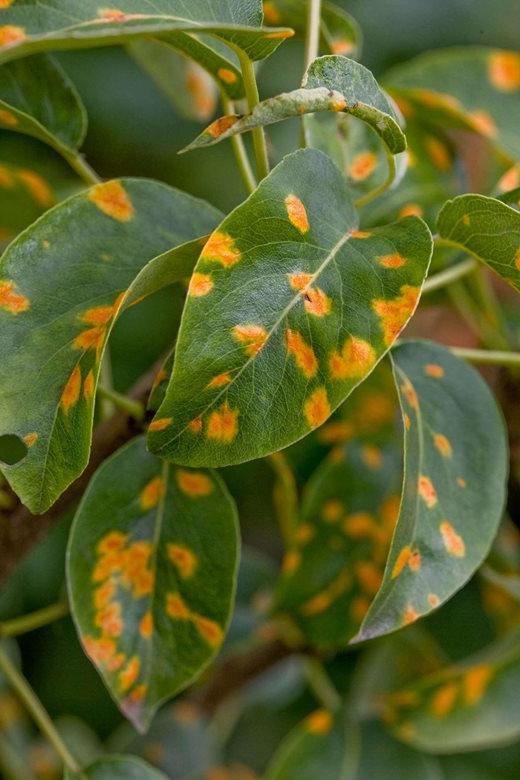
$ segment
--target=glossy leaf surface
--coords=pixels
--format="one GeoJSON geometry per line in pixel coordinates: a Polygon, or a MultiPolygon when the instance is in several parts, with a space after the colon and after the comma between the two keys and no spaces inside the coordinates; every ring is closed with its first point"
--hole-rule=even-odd
{"type": "Polygon", "coordinates": [[[35,137],[60,151],[64,148],[77,149],[83,141],[87,122],[85,110],[73,84],[53,60],[48,55],[36,55],[24,60],[5,64],[0,69],[0,128],[19,132],[35,137]]]}
{"type": "Polygon", "coordinates": [[[188,685],[208,663],[222,644],[229,620],[234,597],[238,552],[238,531],[234,504],[216,475],[206,471],[193,471],[169,466],[147,452],[144,438],[138,438],[112,456],[96,473],[76,514],[68,548],[68,579],[72,612],[84,648],[101,673],[112,695],[124,713],[140,731],[145,730],[160,703],[188,685]]]}
{"type": "Polygon", "coordinates": [[[201,245],[188,245],[188,260],[183,245],[172,256],[161,256],[136,280],[137,275],[151,259],[190,239],[208,232],[219,222],[220,213],[203,202],[157,182],[129,179],[104,183],[73,197],[46,214],[8,247],[0,262],[0,348],[3,359],[0,375],[0,434],[15,434],[26,443],[27,454],[18,464],[1,467],[13,488],[32,511],[43,512],[85,467],[89,454],[96,385],[105,343],[115,318],[121,309],[161,286],[189,276],[201,245]]]}
{"type": "Polygon", "coordinates": [[[495,199],[479,195],[461,195],[446,203],[439,214],[437,225],[441,238],[462,248],[484,262],[517,290],[520,291],[520,213],[515,209],[495,199]]]}
{"type": "Polygon", "coordinates": [[[383,581],[357,636],[356,641],[372,638],[409,624],[438,607],[460,589],[486,557],[498,528],[504,505],[507,470],[507,447],[503,422],[492,394],[476,370],[451,354],[447,349],[428,342],[406,342],[392,351],[396,383],[400,398],[405,430],[405,467],[401,508],[386,567],[383,581]],[[485,420],[487,425],[475,426],[475,419],[485,420]]]}
{"type": "Polygon", "coordinates": [[[292,36],[292,31],[282,28],[271,29],[258,27],[262,22],[261,4],[255,0],[216,0],[190,0],[189,6],[182,0],[155,0],[153,7],[144,8],[141,0],[122,0],[116,8],[100,7],[97,0],[58,0],[51,6],[43,5],[37,0],[26,0],[22,3],[17,2],[0,11],[0,63],[45,50],[81,48],[119,44],[138,37],[166,36],[172,41],[179,32],[184,41],[186,33],[211,33],[242,49],[253,60],[266,58],[275,50],[283,39],[292,36]]]}
{"type": "Polygon", "coordinates": [[[362,234],[356,232],[357,220],[346,183],[330,158],[315,150],[303,150],[287,157],[245,202],[224,221],[205,246],[196,267],[180,329],[172,378],[163,402],[151,427],[150,444],[154,452],[182,464],[224,465],[253,459],[281,449],[321,425],[385,354],[415,309],[431,253],[431,236],[423,222],[414,217],[362,234]]]}
{"type": "Polygon", "coordinates": [[[441,126],[465,127],[481,134],[517,161],[520,157],[520,143],[517,130],[518,97],[520,90],[520,53],[511,51],[477,47],[468,47],[426,53],[390,71],[384,78],[384,83],[397,99],[406,117],[422,116],[441,126]]]}
{"type": "Polygon", "coordinates": [[[243,117],[236,116],[220,118],[206,129],[185,151],[210,145],[258,126],[266,126],[288,118],[321,111],[346,112],[368,123],[381,137],[393,155],[406,150],[406,139],[399,125],[397,115],[369,70],[360,64],[343,56],[330,55],[318,58],[312,62],[304,77],[302,88],[264,100],[255,107],[252,113],[243,117]]]}
{"type": "Polygon", "coordinates": [[[65,780],[112,780],[166,780],[166,776],[143,761],[133,756],[106,756],[84,769],[78,774],[65,770],[65,780]]]}

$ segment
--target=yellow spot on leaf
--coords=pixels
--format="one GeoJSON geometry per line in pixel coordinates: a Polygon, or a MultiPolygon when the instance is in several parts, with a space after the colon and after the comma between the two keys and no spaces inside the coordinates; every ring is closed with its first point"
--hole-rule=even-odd
{"type": "Polygon", "coordinates": [[[293,30],[280,30],[264,35],[264,39],[285,39],[293,37],[295,33],[293,30]]]}
{"type": "Polygon", "coordinates": [[[427,153],[435,166],[441,171],[446,172],[450,170],[452,163],[451,155],[448,148],[444,143],[434,136],[425,136],[424,145],[427,153]]]}
{"type": "Polygon", "coordinates": [[[128,539],[128,535],[118,531],[109,532],[109,533],[101,539],[97,546],[97,550],[102,555],[122,550],[126,545],[128,539]]]}
{"type": "Polygon", "coordinates": [[[424,373],[428,376],[435,378],[442,378],[445,374],[444,368],[437,364],[427,364],[424,368],[424,373]]]}
{"type": "Polygon", "coordinates": [[[315,530],[313,526],[309,523],[300,523],[296,529],[294,534],[294,538],[296,542],[300,544],[304,544],[311,540],[315,534],[315,530]]]}
{"type": "Polygon", "coordinates": [[[12,25],[0,26],[0,47],[6,47],[22,41],[26,38],[26,33],[24,28],[12,25]]]}
{"type": "Polygon", "coordinates": [[[223,631],[219,624],[209,618],[194,614],[192,617],[194,624],[202,638],[212,647],[217,647],[221,645],[224,636],[223,631]]]}
{"type": "Polygon", "coordinates": [[[280,13],[275,6],[275,4],[269,0],[264,0],[263,7],[264,19],[267,24],[275,25],[279,23],[281,19],[280,13]]]}
{"type": "Polygon", "coordinates": [[[398,252],[393,254],[386,255],[378,258],[378,264],[382,267],[390,269],[395,269],[404,266],[407,262],[406,258],[402,257],[398,252]]]}
{"type": "Polygon", "coordinates": [[[205,133],[209,135],[213,138],[218,138],[233,126],[239,119],[239,117],[234,115],[226,115],[217,119],[206,128],[205,133]]]}
{"type": "Polygon", "coordinates": [[[18,124],[18,120],[16,116],[12,112],[5,109],[0,109],[0,122],[5,125],[9,127],[13,127],[18,124]]]}
{"type": "Polygon", "coordinates": [[[353,621],[357,624],[362,622],[370,607],[370,600],[365,596],[356,596],[352,601],[350,608],[350,614],[353,621]]]}
{"type": "Polygon", "coordinates": [[[323,385],[317,389],[309,396],[304,405],[304,413],[307,421],[311,427],[316,427],[322,424],[330,415],[331,411],[326,389],[323,385]]]}
{"type": "Polygon", "coordinates": [[[207,384],[207,388],[218,388],[230,383],[231,381],[231,375],[227,371],[216,376],[207,384]]]}
{"type": "Polygon", "coordinates": [[[202,259],[220,263],[223,266],[229,268],[241,260],[241,254],[235,245],[234,239],[226,233],[220,231],[216,231],[210,236],[203,249],[200,257],[202,259]]]}
{"type": "Polygon", "coordinates": [[[330,47],[333,54],[339,55],[346,56],[352,52],[354,48],[353,42],[349,40],[345,39],[338,39],[331,40],[330,47]]]}
{"type": "Polygon", "coordinates": [[[403,618],[403,624],[408,625],[416,621],[420,616],[414,608],[410,605],[408,605],[404,613],[403,618]]]}
{"type": "Polygon", "coordinates": [[[178,469],[176,473],[177,482],[181,490],[188,496],[193,497],[208,496],[213,490],[213,484],[211,479],[204,473],[178,469]]]}
{"type": "Polygon", "coordinates": [[[16,315],[26,311],[30,308],[30,303],[28,298],[20,293],[16,292],[17,286],[14,282],[5,280],[0,280],[0,308],[12,314],[16,315]]]}
{"type": "Polygon", "coordinates": [[[490,55],[488,61],[488,73],[490,82],[496,89],[506,92],[513,92],[520,89],[520,54],[513,52],[497,52],[490,55]]]}
{"type": "Polygon", "coordinates": [[[372,308],[380,318],[385,343],[388,347],[392,344],[406,324],[416,307],[420,292],[419,288],[408,285],[404,285],[401,289],[401,295],[394,299],[377,299],[372,301],[372,308]]]}
{"type": "Polygon", "coordinates": [[[168,593],[166,603],[166,611],[169,616],[175,619],[182,620],[188,620],[192,617],[190,611],[179,593],[168,593]]]}
{"type": "Polygon", "coordinates": [[[408,203],[401,208],[399,212],[399,217],[403,218],[407,217],[412,216],[422,217],[424,212],[422,207],[416,203],[408,203]]]}
{"type": "Polygon", "coordinates": [[[15,185],[15,181],[12,175],[9,170],[2,165],[0,165],[0,186],[7,189],[13,188],[15,185]]]}
{"type": "Polygon", "coordinates": [[[428,595],[428,601],[429,605],[433,608],[437,608],[440,604],[440,599],[438,595],[431,593],[429,594],[428,595]]]}
{"type": "Polygon", "coordinates": [[[114,640],[107,637],[96,638],[86,635],[83,640],[85,651],[89,657],[96,665],[105,664],[114,656],[116,647],[114,640]]]}
{"type": "Polygon", "coordinates": [[[308,716],[305,721],[305,726],[308,732],[315,735],[325,735],[331,730],[333,723],[332,715],[326,709],[318,709],[308,716]]]}
{"type": "Polygon", "coordinates": [[[458,477],[456,481],[458,486],[462,488],[465,488],[467,483],[465,479],[461,477],[458,477]]]}
{"type": "Polygon", "coordinates": [[[200,417],[192,420],[188,425],[188,430],[193,433],[199,433],[202,429],[202,420],[200,417]]]}
{"type": "Polygon", "coordinates": [[[337,522],[343,514],[344,510],[343,504],[339,500],[335,499],[331,499],[326,501],[322,508],[321,514],[326,523],[330,523],[337,522]]]}
{"type": "Polygon", "coordinates": [[[214,285],[210,274],[195,272],[192,276],[190,281],[188,293],[191,297],[202,297],[208,294],[212,290],[214,285]]]}
{"type": "Polygon", "coordinates": [[[474,706],[479,703],[482,697],[485,693],[488,685],[494,674],[494,668],[488,665],[478,665],[468,670],[464,675],[462,681],[464,699],[467,705],[474,706]]]}
{"type": "Polygon", "coordinates": [[[369,468],[374,469],[379,469],[383,462],[383,456],[381,450],[377,447],[373,445],[365,445],[361,451],[361,457],[363,461],[369,468]]]}
{"type": "Polygon", "coordinates": [[[316,373],[318,369],[318,362],[313,349],[304,339],[298,331],[287,329],[286,334],[286,342],[289,353],[292,354],[298,367],[307,378],[312,378],[316,373]]]}
{"type": "Polygon", "coordinates": [[[94,373],[90,369],[85,378],[83,388],[83,395],[86,401],[89,401],[93,398],[95,389],[95,384],[94,373]]]}
{"type": "Polygon", "coordinates": [[[27,447],[31,447],[35,444],[39,437],[38,433],[34,432],[31,432],[23,437],[23,440],[27,446],[27,447]]]}
{"type": "Polygon", "coordinates": [[[303,293],[304,303],[304,307],[307,312],[315,316],[320,317],[324,316],[330,313],[331,307],[331,300],[319,287],[308,287],[303,293]]]}
{"type": "Polygon", "coordinates": [[[46,208],[52,206],[55,202],[55,198],[53,193],[46,181],[38,174],[36,172],[29,170],[22,170],[17,173],[19,178],[37,203],[46,208]]]}
{"type": "Polygon", "coordinates": [[[363,151],[356,155],[351,162],[349,169],[349,175],[356,182],[365,180],[373,173],[377,165],[377,157],[372,151],[363,151]]]}
{"type": "Polygon", "coordinates": [[[285,574],[293,574],[297,570],[300,565],[301,561],[301,553],[296,550],[291,550],[286,553],[283,560],[282,565],[282,572],[285,574]]]}
{"type": "Polygon", "coordinates": [[[446,550],[452,556],[461,558],[465,556],[465,544],[462,538],[455,530],[451,524],[446,519],[440,524],[439,528],[446,550]]]}
{"type": "Polygon", "coordinates": [[[120,673],[118,677],[119,686],[122,692],[125,692],[134,685],[139,675],[141,663],[138,656],[133,656],[125,667],[120,673]]]}
{"type": "Polygon", "coordinates": [[[153,420],[148,427],[149,432],[156,432],[164,430],[172,424],[172,418],[171,417],[167,418],[161,418],[153,420]]]}
{"type": "Polygon", "coordinates": [[[96,614],[95,623],[102,631],[104,635],[115,638],[121,636],[124,626],[123,620],[121,614],[121,604],[117,601],[111,601],[99,611],[96,614]]]}
{"type": "Polygon", "coordinates": [[[382,581],[383,575],[382,571],[371,561],[359,561],[355,567],[355,574],[362,589],[370,596],[375,595],[379,589],[382,581]]]}
{"type": "Polygon", "coordinates": [[[361,240],[369,238],[372,234],[368,231],[358,230],[353,230],[350,234],[352,238],[361,240]]]}
{"type": "Polygon", "coordinates": [[[310,228],[306,209],[302,201],[295,194],[290,194],[284,200],[289,220],[293,226],[303,234],[308,232],[310,228]]]}
{"type": "Polygon", "coordinates": [[[410,546],[406,545],[400,552],[397,558],[392,571],[392,578],[397,578],[402,572],[408,563],[412,554],[412,550],[410,546]]]}
{"type": "Polygon", "coordinates": [[[410,430],[411,426],[411,420],[408,414],[405,414],[404,417],[404,426],[406,430],[410,430]]]}
{"type": "Polygon", "coordinates": [[[445,684],[434,692],[430,704],[430,709],[433,715],[440,718],[444,717],[452,711],[456,701],[458,693],[458,685],[454,682],[450,681],[445,684]]]}
{"type": "Polygon", "coordinates": [[[479,110],[468,114],[468,119],[475,130],[485,136],[491,138],[495,138],[497,135],[497,128],[493,119],[489,113],[483,110],[479,110]]]}
{"type": "Polygon", "coordinates": [[[182,578],[186,579],[192,577],[198,565],[198,561],[196,556],[189,548],[176,544],[168,544],[167,550],[168,556],[177,568],[182,578]]]}
{"type": "Polygon", "coordinates": [[[79,399],[82,379],[80,366],[76,365],[71,374],[63,390],[62,395],[60,400],[60,404],[64,413],[68,414],[71,408],[75,406],[79,399]]]}
{"type": "Polygon", "coordinates": [[[301,612],[304,616],[310,617],[321,613],[327,610],[330,606],[332,602],[332,597],[327,591],[323,591],[312,598],[302,605],[301,612]]]}
{"type": "Polygon", "coordinates": [[[232,442],[238,433],[238,420],[239,410],[230,408],[227,402],[225,402],[219,409],[212,412],[209,417],[207,427],[207,438],[219,440],[226,443],[232,442]]]}
{"type": "Polygon", "coordinates": [[[373,518],[368,512],[357,512],[346,517],[342,525],[344,532],[349,536],[356,539],[370,538],[374,533],[376,526],[373,518]]]}
{"type": "Polygon", "coordinates": [[[430,509],[434,507],[437,503],[437,493],[430,478],[424,475],[421,475],[418,480],[418,491],[419,495],[430,509]]]}
{"type": "Polygon", "coordinates": [[[497,186],[501,192],[506,192],[513,189],[517,188],[520,184],[520,166],[514,166],[507,171],[503,175],[498,182],[497,186]]]}
{"type": "Polygon", "coordinates": [[[217,72],[218,77],[226,84],[232,84],[236,83],[237,79],[235,72],[229,69],[225,68],[220,68],[217,72]]]}
{"type": "Polygon", "coordinates": [[[187,92],[191,95],[199,119],[203,122],[213,115],[216,107],[216,97],[213,88],[213,83],[210,76],[199,66],[193,62],[189,62],[185,80],[187,92]]]}
{"type": "Polygon", "coordinates": [[[233,337],[238,341],[246,345],[245,350],[247,355],[253,356],[261,350],[266,340],[268,335],[266,330],[263,326],[254,324],[244,324],[242,325],[236,325],[232,330],[233,337]]]}
{"type": "Polygon", "coordinates": [[[368,373],[375,363],[376,357],[374,350],[370,343],[358,337],[350,336],[344,342],[341,352],[333,352],[329,359],[329,367],[331,376],[335,379],[349,379],[362,377],[368,373]]]}
{"type": "Polygon", "coordinates": [[[143,510],[146,511],[156,506],[165,494],[165,484],[163,478],[159,476],[157,476],[150,481],[141,492],[139,499],[140,505],[143,510]]]}
{"type": "Polygon", "coordinates": [[[289,282],[292,289],[301,291],[305,289],[311,283],[314,275],[302,272],[298,272],[300,273],[288,274],[289,282]]]}
{"type": "Polygon", "coordinates": [[[132,220],[135,214],[133,205],[128,195],[120,182],[116,181],[110,181],[108,182],[99,184],[92,188],[88,195],[88,199],[93,203],[106,215],[118,221],[125,222],[132,220]]]}
{"type": "Polygon", "coordinates": [[[111,579],[107,579],[100,587],[95,590],[94,595],[94,605],[96,610],[100,610],[109,604],[115,593],[116,588],[114,583],[111,579]]]}
{"type": "Polygon", "coordinates": [[[452,457],[452,447],[447,437],[442,434],[433,434],[433,438],[434,444],[436,448],[443,457],[450,458],[452,457]]]}
{"type": "Polygon", "coordinates": [[[153,632],[153,618],[151,612],[147,611],[144,615],[140,622],[139,626],[139,630],[140,634],[143,638],[148,639],[152,636],[153,632]]]}

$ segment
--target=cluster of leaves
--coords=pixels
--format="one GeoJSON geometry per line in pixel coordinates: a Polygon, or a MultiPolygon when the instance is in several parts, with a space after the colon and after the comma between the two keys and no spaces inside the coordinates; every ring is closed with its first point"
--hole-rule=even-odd
{"type": "MultiPolygon", "coordinates": [[[[387,776],[389,761],[414,777],[446,771],[476,777],[471,759],[437,757],[515,740],[520,733],[516,700],[520,674],[520,639],[511,628],[473,658],[453,658],[435,645],[444,629],[412,627],[371,648],[363,663],[349,670],[358,644],[404,628],[444,606],[485,563],[503,519],[508,458],[505,429],[495,399],[479,373],[445,347],[422,340],[397,341],[418,306],[432,258],[434,224],[439,245],[468,253],[520,291],[519,145],[517,127],[520,57],[517,53],[479,48],[429,54],[386,75],[383,89],[357,59],[362,41],[355,21],[331,4],[324,3],[320,39],[323,55],[310,62],[300,88],[259,102],[251,92],[252,62],[269,57],[286,37],[305,34],[303,3],[287,0],[263,3],[252,0],[158,0],[153,4],[122,0],[121,8],[101,9],[92,0],[62,0],[46,7],[34,0],[0,2],[0,127],[47,144],[64,162],[31,153],[25,137],[0,143],[1,240],[9,243],[0,262],[0,454],[3,476],[33,513],[44,513],[85,469],[90,455],[99,377],[108,339],[117,317],[164,287],[182,284],[187,295],[174,350],[156,379],[147,430],[102,464],[77,508],[66,559],[71,610],[81,642],[117,704],[138,731],[146,732],[159,705],[191,684],[221,649],[234,608],[239,551],[236,505],[215,469],[267,457],[277,473],[276,496],[286,548],[280,574],[270,572],[269,629],[293,647],[347,668],[349,681],[297,725],[269,763],[268,780],[387,776]],[[70,80],[46,51],[110,45],[123,44],[188,116],[204,121],[213,115],[218,88],[227,111],[196,138],[186,151],[254,131],[260,143],[265,126],[300,115],[306,147],[285,157],[230,215],[155,180],[126,179],[97,182],[79,152],[86,128],[86,113],[70,80]],[[469,134],[481,136],[493,158],[497,177],[487,194],[463,194],[468,173],[459,149],[469,134]],[[292,472],[303,482],[303,462],[320,461],[296,507],[292,472]],[[248,113],[236,114],[233,105],[248,95],[248,113]]],[[[201,717],[163,710],[151,725],[163,750],[155,762],[173,778],[203,777],[228,756],[209,744],[211,731],[201,717]],[[183,742],[198,739],[187,767],[165,747],[183,742]]],[[[507,561],[498,545],[482,571],[492,613],[517,610],[519,560],[507,561]]],[[[163,776],[130,758],[104,758],[76,776],[98,779],[163,776]]],[[[114,749],[147,755],[145,742],[126,735],[114,749]]],[[[236,612],[229,643],[245,642],[236,612]]],[[[250,616],[248,642],[264,640],[250,616]]],[[[303,678],[300,664],[291,696],[298,698],[303,678]]],[[[250,777],[239,767],[229,777],[250,777]]]]}

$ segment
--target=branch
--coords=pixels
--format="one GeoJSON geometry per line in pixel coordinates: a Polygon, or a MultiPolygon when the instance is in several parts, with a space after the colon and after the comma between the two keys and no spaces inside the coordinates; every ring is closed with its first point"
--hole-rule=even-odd
{"type": "MultiPolygon", "coordinates": [[[[49,531],[57,522],[66,510],[82,496],[93,474],[103,461],[125,443],[137,435],[141,429],[127,412],[118,412],[98,426],[94,433],[90,460],[88,466],[78,479],[70,485],[51,508],[41,515],[35,516],[19,503],[9,514],[0,517],[0,585],[5,582],[15,567],[25,556],[49,531]]],[[[162,364],[162,359],[146,374],[138,380],[129,393],[131,400],[146,403],[156,375],[162,364]]]]}

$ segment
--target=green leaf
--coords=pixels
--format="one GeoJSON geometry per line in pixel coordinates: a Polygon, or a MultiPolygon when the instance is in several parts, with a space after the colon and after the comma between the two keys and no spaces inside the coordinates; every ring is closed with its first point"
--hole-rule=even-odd
{"type": "Polygon", "coordinates": [[[362,442],[354,440],[334,452],[317,470],[306,487],[300,519],[294,533],[293,542],[285,556],[282,576],[276,591],[274,606],[275,612],[289,615],[296,623],[308,642],[320,648],[340,647],[346,645],[357,632],[382,579],[383,569],[398,511],[401,476],[401,452],[391,425],[389,435],[380,434],[362,442]]]}
{"type": "Polygon", "coordinates": [[[520,90],[520,56],[518,52],[479,47],[467,47],[426,53],[392,70],[385,75],[384,82],[391,94],[397,99],[401,109],[407,118],[420,116],[442,127],[463,127],[481,134],[515,160],[520,159],[520,142],[517,130],[518,95],[520,90]]]}
{"type": "Polygon", "coordinates": [[[189,6],[182,0],[155,0],[152,11],[146,9],[143,13],[143,3],[135,0],[125,2],[126,10],[100,7],[98,0],[61,0],[59,7],[43,5],[37,0],[26,0],[23,4],[16,2],[0,12],[0,63],[38,52],[48,50],[84,48],[120,44],[139,37],[165,37],[175,45],[178,34],[186,45],[186,33],[209,33],[244,51],[253,61],[269,56],[285,38],[292,36],[293,32],[285,28],[260,28],[262,18],[260,0],[245,3],[240,0],[219,0],[209,3],[205,0],[190,0],[189,6]]]}
{"type": "Polygon", "coordinates": [[[346,719],[341,715],[334,716],[326,710],[320,709],[312,713],[283,740],[265,774],[265,780],[317,780],[345,780],[355,766],[358,735],[354,725],[346,723],[346,719]]]}
{"type": "Polygon", "coordinates": [[[520,291],[520,212],[495,199],[480,195],[469,194],[457,197],[447,202],[440,212],[437,225],[440,237],[446,241],[467,251],[480,260],[484,262],[518,291],[520,291]]]}
{"type": "Polygon", "coordinates": [[[356,232],[357,220],[347,185],[333,162],[319,151],[307,149],[286,157],[247,200],[227,217],[205,246],[197,264],[181,324],[172,378],[163,402],[151,427],[149,441],[153,452],[182,464],[227,465],[257,458],[287,446],[320,425],[369,373],[389,348],[415,309],[431,255],[431,235],[422,221],[414,217],[365,233],[356,232]]]}
{"type": "Polygon", "coordinates": [[[205,203],[165,185],[146,180],[128,179],[104,183],[73,197],[47,213],[12,243],[0,260],[0,350],[2,358],[0,401],[0,434],[15,434],[27,444],[27,454],[18,464],[1,466],[3,473],[32,512],[43,512],[85,467],[89,456],[96,385],[105,344],[115,318],[124,308],[158,288],[189,275],[201,248],[196,241],[157,258],[183,242],[212,230],[222,215],[205,203]],[[146,269],[146,264],[155,257],[155,261],[146,269]]]}
{"type": "MultiPolygon", "coordinates": [[[[438,764],[438,758],[422,754],[395,740],[376,722],[370,722],[363,725],[361,732],[361,746],[359,764],[353,780],[375,780],[398,777],[402,780],[442,780],[443,775],[438,764]]],[[[459,775],[446,776],[446,780],[451,777],[455,780],[460,780],[459,775]]]]}
{"type": "Polygon", "coordinates": [[[405,429],[405,459],[402,503],[381,587],[372,604],[354,641],[361,641],[393,631],[416,620],[434,610],[461,588],[486,557],[498,528],[504,506],[507,471],[507,446],[503,421],[491,392],[476,370],[451,354],[447,349],[429,342],[406,342],[392,351],[396,385],[399,393],[405,429]],[[486,420],[485,426],[475,426],[475,420],[486,420]]]}
{"type": "Polygon", "coordinates": [[[133,756],[118,756],[114,755],[104,757],[93,764],[77,773],[72,772],[66,768],[65,771],[64,780],[75,780],[73,779],[83,780],[166,780],[166,775],[152,767],[140,759],[133,756]]]}
{"type": "Polygon", "coordinates": [[[386,698],[386,721],[398,738],[422,750],[438,753],[449,753],[472,750],[513,742],[520,733],[520,722],[517,693],[520,682],[520,649],[519,636],[516,632],[490,646],[465,662],[420,679],[386,698]]]}
{"type": "MultiPolygon", "coordinates": [[[[338,6],[325,0],[321,6],[321,21],[320,32],[322,49],[328,53],[359,58],[362,42],[362,33],[360,27],[351,15],[338,6]]],[[[306,24],[308,0],[265,0],[263,4],[264,16],[264,22],[268,24],[289,26],[295,30],[296,34],[302,37],[306,35],[306,24]]]]}
{"type": "Polygon", "coordinates": [[[5,64],[0,67],[0,128],[23,133],[34,137],[49,145],[59,152],[75,150],[81,146],[86,132],[87,122],[86,113],[75,87],[58,65],[48,55],[37,55],[24,60],[5,64]]]}
{"type": "Polygon", "coordinates": [[[405,150],[407,142],[399,124],[397,115],[369,70],[360,64],[343,56],[330,55],[318,58],[311,63],[304,77],[302,88],[260,102],[251,113],[243,117],[234,115],[222,117],[214,122],[183,151],[212,145],[239,133],[245,132],[256,127],[269,125],[288,118],[322,111],[345,112],[357,117],[370,125],[384,141],[390,153],[396,154],[405,150]]]}
{"type": "Polygon", "coordinates": [[[238,560],[238,527],[235,507],[225,488],[215,473],[173,468],[147,452],[142,436],[121,449],[100,467],[88,488],[77,512],[71,532],[67,558],[67,572],[72,614],[85,650],[99,670],[114,700],[139,731],[145,731],[159,705],[191,683],[208,664],[222,644],[229,621],[234,598],[238,560]]]}

